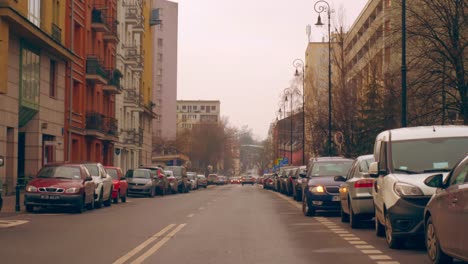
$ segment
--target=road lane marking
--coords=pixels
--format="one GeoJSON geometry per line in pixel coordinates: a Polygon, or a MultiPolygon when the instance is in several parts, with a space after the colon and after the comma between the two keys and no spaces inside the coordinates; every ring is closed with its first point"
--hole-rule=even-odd
{"type": "Polygon", "coordinates": [[[190,218],[194,216],[194,214],[190,214],[186,217],[190,218]]]}
{"type": "Polygon", "coordinates": [[[173,237],[178,232],[184,227],[187,225],[185,224],[181,224],[178,226],[167,235],[163,238],[151,248],[131,263],[134,264],[139,264],[152,255],[158,250],[173,237]]]}
{"type": "Polygon", "coordinates": [[[367,254],[382,254],[382,251],[378,250],[372,249],[370,250],[361,250],[362,253],[367,254]]]}
{"type": "Polygon", "coordinates": [[[356,245],[355,247],[359,249],[374,249],[374,246],[370,245],[356,245]]]}
{"type": "Polygon", "coordinates": [[[343,239],[347,241],[353,241],[351,240],[360,241],[360,238],[356,237],[344,237],[343,239]]]}
{"type": "Polygon", "coordinates": [[[390,257],[386,255],[369,255],[369,257],[373,260],[391,260],[391,257],[390,257]]]}
{"type": "Polygon", "coordinates": [[[355,237],[355,235],[353,234],[339,234],[339,236],[344,237],[355,237]]]}
{"type": "Polygon", "coordinates": [[[28,223],[30,221],[24,220],[0,220],[0,228],[8,228],[24,224],[28,223]]]}
{"type": "Polygon", "coordinates": [[[350,244],[355,245],[367,245],[367,242],[363,241],[348,241],[350,244]]]}
{"type": "Polygon", "coordinates": [[[112,263],[115,264],[122,264],[126,262],[129,259],[138,253],[155,240],[162,236],[164,234],[175,226],[177,225],[175,224],[169,224],[169,225],[139,245],[125,255],[120,258],[114,262],[112,263]]]}
{"type": "Polygon", "coordinates": [[[377,261],[377,264],[400,264],[400,262],[396,261],[377,261]]]}

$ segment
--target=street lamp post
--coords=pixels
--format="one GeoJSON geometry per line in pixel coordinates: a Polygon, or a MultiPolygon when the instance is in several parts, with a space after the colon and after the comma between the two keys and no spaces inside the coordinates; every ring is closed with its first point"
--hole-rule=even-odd
{"type": "Polygon", "coordinates": [[[406,128],[407,124],[407,80],[406,82],[407,77],[406,54],[406,0],[402,0],[402,59],[401,70],[402,100],[402,107],[401,126],[406,128]]]}
{"type": "Polygon", "coordinates": [[[295,75],[297,78],[299,75],[298,68],[302,68],[302,114],[303,112],[302,119],[303,126],[302,137],[302,164],[304,165],[306,164],[305,157],[305,67],[304,62],[300,59],[295,59],[293,62],[293,66],[296,68],[295,75]]]}
{"type": "Polygon", "coordinates": [[[328,18],[328,106],[329,104],[328,111],[328,155],[331,156],[332,140],[332,95],[331,91],[332,87],[331,76],[331,36],[330,29],[331,25],[330,20],[331,14],[330,5],[325,0],[320,0],[315,3],[314,8],[317,13],[319,14],[316,26],[322,26],[324,25],[321,20],[320,14],[326,11],[328,18]]]}
{"type": "MultiPolygon", "coordinates": [[[[290,165],[294,164],[293,163],[293,94],[294,93],[290,92],[290,165]]],[[[286,95],[285,100],[286,103],[288,101],[288,97],[286,95]]]]}

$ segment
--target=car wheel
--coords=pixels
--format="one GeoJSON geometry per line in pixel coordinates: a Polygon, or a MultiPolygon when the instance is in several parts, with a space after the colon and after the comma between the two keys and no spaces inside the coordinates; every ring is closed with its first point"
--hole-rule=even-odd
{"type": "Polygon", "coordinates": [[[393,249],[397,249],[401,247],[403,243],[404,242],[402,238],[395,237],[393,233],[393,227],[390,218],[391,217],[387,214],[386,213],[385,220],[385,237],[389,248],[393,249]]]}
{"type": "Polygon", "coordinates": [[[349,215],[345,213],[342,207],[342,204],[340,208],[341,222],[346,223],[350,222],[349,221],[349,215]]]}
{"type": "Polygon", "coordinates": [[[155,196],[155,190],[156,189],[152,188],[149,194],[149,197],[152,198],[155,196]]]}
{"type": "Polygon", "coordinates": [[[302,202],[303,206],[302,207],[304,216],[314,216],[315,214],[315,210],[309,206],[309,204],[306,197],[303,198],[303,204],[302,202]]]}
{"type": "Polygon", "coordinates": [[[95,208],[101,208],[103,204],[103,191],[102,188],[99,194],[99,199],[95,204],[95,208]]]}
{"type": "Polygon", "coordinates": [[[426,223],[425,238],[425,242],[428,254],[428,256],[432,263],[451,263],[453,262],[453,258],[444,253],[441,248],[436,234],[434,224],[432,223],[432,219],[430,216],[426,223]]]}
{"type": "Polygon", "coordinates": [[[34,212],[34,206],[32,205],[26,205],[26,210],[29,214],[30,213],[34,212]]]}
{"type": "Polygon", "coordinates": [[[377,215],[377,211],[375,214],[375,232],[376,236],[381,237],[383,237],[385,234],[385,229],[383,225],[382,225],[378,219],[377,215]]]}
{"type": "Polygon", "coordinates": [[[87,210],[93,210],[95,206],[95,196],[93,193],[93,197],[91,203],[87,204],[86,207],[87,210]]]}
{"type": "Polygon", "coordinates": [[[104,206],[109,207],[112,205],[112,190],[113,192],[112,188],[111,188],[108,199],[105,201],[104,202],[104,206]]]}
{"type": "Polygon", "coordinates": [[[120,199],[120,190],[118,190],[117,193],[117,197],[113,199],[113,203],[116,204],[118,204],[120,199]]]}
{"type": "Polygon", "coordinates": [[[349,203],[349,219],[350,225],[352,229],[355,229],[359,227],[359,216],[355,214],[354,213],[352,205],[351,199],[348,199],[349,203]]]}
{"type": "Polygon", "coordinates": [[[121,201],[122,203],[126,203],[127,197],[128,196],[127,192],[123,195],[125,196],[121,196],[121,201]]]}

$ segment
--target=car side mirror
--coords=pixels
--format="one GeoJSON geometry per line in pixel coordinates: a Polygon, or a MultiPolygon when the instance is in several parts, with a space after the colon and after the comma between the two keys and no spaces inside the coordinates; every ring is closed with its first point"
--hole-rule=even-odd
{"type": "Polygon", "coordinates": [[[334,179],[335,181],[340,182],[346,182],[346,178],[343,176],[335,176],[334,179]]]}
{"type": "Polygon", "coordinates": [[[368,169],[369,176],[373,178],[377,178],[379,176],[378,167],[378,162],[372,162],[369,166],[369,171],[368,169]]]}
{"type": "Polygon", "coordinates": [[[427,178],[426,179],[424,182],[427,186],[432,187],[439,188],[443,188],[444,186],[443,179],[443,175],[441,174],[435,174],[437,175],[433,175],[427,178]]]}
{"type": "Polygon", "coordinates": [[[84,181],[87,182],[87,181],[91,181],[94,179],[90,176],[86,177],[84,181]]]}
{"type": "Polygon", "coordinates": [[[0,156],[0,167],[3,166],[4,166],[4,156],[0,156]]]}

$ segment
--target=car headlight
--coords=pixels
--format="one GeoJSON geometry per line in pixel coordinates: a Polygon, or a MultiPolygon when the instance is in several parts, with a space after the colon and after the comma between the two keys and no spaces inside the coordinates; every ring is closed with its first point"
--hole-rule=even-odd
{"type": "Polygon", "coordinates": [[[26,191],[29,192],[37,192],[38,188],[37,190],[37,187],[30,185],[29,184],[26,188],[26,191]]]}
{"type": "Polygon", "coordinates": [[[401,197],[406,196],[420,196],[424,195],[424,194],[420,188],[416,186],[410,184],[402,183],[397,183],[394,185],[394,189],[395,193],[401,197]]]}
{"type": "Polygon", "coordinates": [[[74,188],[69,188],[65,190],[65,193],[78,193],[80,190],[80,188],[72,187],[74,188]]]}
{"type": "Polygon", "coordinates": [[[324,187],[319,185],[320,186],[313,186],[309,187],[309,191],[314,194],[321,194],[325,193],[324,187]]]}

